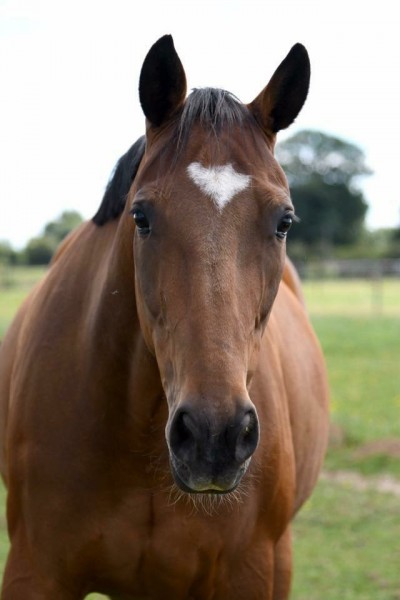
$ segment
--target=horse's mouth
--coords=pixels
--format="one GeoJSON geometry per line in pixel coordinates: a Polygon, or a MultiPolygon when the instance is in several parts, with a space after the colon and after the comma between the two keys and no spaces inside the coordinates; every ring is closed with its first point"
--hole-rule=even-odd
{"type": "Polygon", "coordinates": [[[238,486],[250,463],[250,458],[235,470],[224,476],[214,477],[207,476],[203,474],[196,474],[195,468],[192,470],[184,463],[171,456],[170,461],[171,470],[175,484],[184,492],[191,494],[215,494],[219,495],[228,494],[234,491],[238,486]]]}

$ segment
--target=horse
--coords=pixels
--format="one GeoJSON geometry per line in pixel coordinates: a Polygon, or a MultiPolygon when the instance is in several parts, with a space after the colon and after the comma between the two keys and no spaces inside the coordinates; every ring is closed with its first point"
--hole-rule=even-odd
{"type": "Polygon", "coordinates": [[[286,237],[295,216],[286,177],[274,157],[276,134],[295,120],[309,92],[310,64],[306,48],[295,44],[256,99],[245,105],[228,91],[212,88],[195,89],[187,96],[185,71],[169,34],[155,42],[144,59],[139,80],[139,98],[146,120],[145,133],[118,162],[96,215],[64,239],[44,278],[21,307],[0,348],[0,397],[1,471],[7,487],[7,519],[10,544],[1,593],[2,600],[80,600],[93,591],[121,600],[283,600],[289,597],[292,570],[291,520],[314,489],[326,449],[328,425],[328,389],[323,355],[308,318],[297,274],[286,258],[286,237]]]}

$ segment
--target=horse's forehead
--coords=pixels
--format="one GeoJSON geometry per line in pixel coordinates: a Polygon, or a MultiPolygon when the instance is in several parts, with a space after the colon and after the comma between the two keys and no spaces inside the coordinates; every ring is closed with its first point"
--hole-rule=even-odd
{"type": "Polygon", "coordinates": [[[233,167],[231,163],[215,166],[211,165],[205,166],[196,161],[190,163],[186,170],[187,175],[192,182],[206,195],[212,199],[217,207],[220,211],[240,192],[251,186],[251,175],[240,172],[233,167]]]}
{"type": "MultiPolygon", "coordinates": [[[[151,183],[150,187],[157,190],[173,205],[177,202],[181,203],[180,193],[185,195],[191,186],[200,201],[200,196],[212,201],[211,205],[220,213],[243,192],[257,192],[254,197],[258,199],[275,197],[278,204],[288,196],[286,180],[264,139],[255,135],[248,139],[222,131],[217,144],[210,143],[214,140],[200,129],[196,129],[195,134],[187,142],[183,150],[167,148],[164,140],[160,137],[152,148],[148,149],[146,167],[142,172],[143,178],[138,183],[140,188],[142,184],[151,183]],[[169,160],[172,168],[165,168],[169,160]]],[[[250,200],[249,193],[246,201],[250,200]]]]}

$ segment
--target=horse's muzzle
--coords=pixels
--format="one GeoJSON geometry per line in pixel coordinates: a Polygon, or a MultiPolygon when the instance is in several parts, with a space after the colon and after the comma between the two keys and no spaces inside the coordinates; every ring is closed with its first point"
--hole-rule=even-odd
{"type": "Polygon", "coordinates": [[[246,403],[244,408],[239,408],[234,416],[224,421],[217,414],[209,414],[206,410],[196,411],[189,406],[183,406],[176,411],[170,424],[167,428],[167,440],[170,452],[170,461],[172,473],[176,484],[184,491],[190,493],[227,493],[233,491],[238,485],[249,466],[251,457],[257,446],[259,438],[259,424],[254,405],[246,403]]]}

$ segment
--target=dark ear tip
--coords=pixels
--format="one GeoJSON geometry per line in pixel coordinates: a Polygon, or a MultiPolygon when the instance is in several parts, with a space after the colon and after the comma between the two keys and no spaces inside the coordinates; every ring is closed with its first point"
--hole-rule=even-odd
{"type": "Polygon", "coordinates": [[[295,43],[297,44],[293,45],[289,53],[289,55],[295,56],[296,58],[305,60],[305,61],[309,63],[310,62],[308,52],[304,45],[300,43],[295,43]]]}
{"type": "Polygon", "coordinates": [[[175,49],[172,36],[173,35],[167,34],[158,39],[149,49],[145,58],[145,62],[153,59],[154,56],[160,55],[164,55],[170,53],[170,52],[175,53],[175,49]]]}
{"type": "MultiPolygon", "coordinates": [[[[172,56],[177,54],[175,49],[172,35],[166,34],[157,40],[150,48],[145,58],[144,65],[146,62],[148,63],[160,56],[172,56]]],[[[143,67],[142,70],[143,73],[143,67]]]]}
{"type": "Polygon", "coordinates": [[[168,34],[166,34],[157,40],[153,45],[151,49],[151,50],[156,49],[161,49],[174,48],[174,44],[172,35],[168,34]]]}
{"type": "Polygon", "coordinates": [[[307,51],[304,45],[303,44],[298,42],[299,43],[297,43],[293,45],[291,50],[294,51],[302,52],[306,54],[307,54],[307,51]]]}

